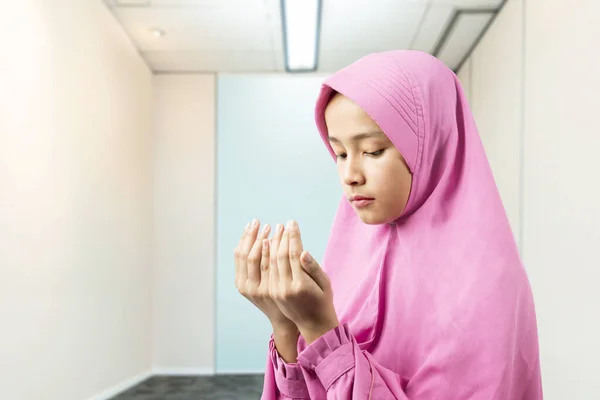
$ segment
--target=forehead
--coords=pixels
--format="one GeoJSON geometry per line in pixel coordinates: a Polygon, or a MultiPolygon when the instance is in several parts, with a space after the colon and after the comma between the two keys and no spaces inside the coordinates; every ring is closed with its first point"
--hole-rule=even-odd
{"type": "Polygon", "coordinates": [[[346,97],[338,93],[332,97],[325,110],[325,120],[329,136],[340,139],[355,135],[361,133],[374,133],[379,132],[379,135],[362,135],[359,139],[363,139],[375,137],[383,138],[387,138],[382,132],[377,123],[371,119],[367,113],[355,103],[346,97]]]}

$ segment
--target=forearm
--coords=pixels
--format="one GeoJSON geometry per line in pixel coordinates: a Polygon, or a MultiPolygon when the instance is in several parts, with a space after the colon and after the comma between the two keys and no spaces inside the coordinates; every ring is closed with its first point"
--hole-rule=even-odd
{"type": "Polygon", "coordinates": [[[298,354],[297,349],[297,345],[299,333],[298,329],[294,327],[283,327],[273,325],[273,337],[277,351],[284,362],[289,363],[296,363],[298,354]]]}

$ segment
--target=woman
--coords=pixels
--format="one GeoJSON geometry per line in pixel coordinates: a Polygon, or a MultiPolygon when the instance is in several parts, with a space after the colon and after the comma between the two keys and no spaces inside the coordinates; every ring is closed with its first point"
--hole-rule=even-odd
{"type": "Polygon", "coordinates": [[[332,75],[323,85],[316,106],[316,123],[322,138],[335,161],[344,193],[333,224],[322,267],[303,249],[298,226],[293,221],[269,238],[269,226],[260,233],[257,221],[246,230],[236,250],[236,284],[241,293],[267,314],[273,328],[262,399],[438,399],[525,400],[542,399],[536,319],[531,289],[478,133],[460,84],[454,73],[431,55],[413,51],[392,51],[369,55],[332,75]]]}

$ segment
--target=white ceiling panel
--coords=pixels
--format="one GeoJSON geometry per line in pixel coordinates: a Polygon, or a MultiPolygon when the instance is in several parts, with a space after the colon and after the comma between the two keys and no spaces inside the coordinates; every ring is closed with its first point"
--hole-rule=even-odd
{"type": "Polygon", "coordinates": [[[431,0],[432,5],[451,5],[463,9],[497,9],[503,2],[503,0],[431,0]]]}
{"type": "MultiPolygon", "coordinates": [[[[264,0],[266,6],[267,18],[271,35],[271,39],[274,51],[281,56],[281,63],[283,63],[283,47],[282,23],[280,5],[280,0],[264,0]]],[[[284,68],[283,64],[281,68],[284,68]]]]}
{"type": "Polygon", "coordinates": [[[449,24],[455,12],[455,7],[451,5],[443,5],[434,5],[430,6],[425,15],[411,46],[412,49],[431,53],[435,48],[449,24]]]}
{"type": "MultiPolygon", "coordinates": [[[[190,71],[207,72],[281,72],[285,71],[280,0],[98,0],[106,3],[127,32],[142,56],[155,71],[164,72],[190,71]],[[156,38],[152,29],[163,31],[166,35],[156,38]]],[[[456,10],[486,10],[495,9],[502,4],[503,0],[323,0],[318,71],[326,73],[335,71],[372,52],[412,48],[432,53],[445,32],[456,10]]],[[[465,14],[461,17],[438,56],[451,67],[461,60],[477,38],[488,17],[465,14]]]]}
{"type": "Polygon", "coordinates": [[[218,7],[243,6],[254,3],[254,5],[266,2],[263,0],[105,0],[106,3],[115,7],[137,7],[142,6],[162,8],[169,7],[218,7]]]}
{"type": "Polygon", "coordinates": [[[277,62],[272,51],[258,51],[254,52],[238,51],[216,51],[170,52],[159,51],[161,52],[150,52],[142,54],[151,66],[154,72],[270,72],[278,72],[283,70],[283,66],[277,62]]]}
{"type": "Polygon", "coordinates": [[[161,7],[165,6],[169,7],[192,6],[217,6],[221,7],[225,6],[246,4],[253,3],[260,3],[262,0],[247,0],[249,1],[241,0],[149,0],[153,7],[154,6],[161,7]]]}
{"type": "Polygon", "coordinates": [[[141,51],[200,50],[246,49],[261,50],[272,50],[271,30],[267,18],[266,10],[262,7],[257,9],[251,9],[242,8],[232,11],[218,7],[207,10],[202,7],[178,7],[162,9],[161,8],[118,8],[115,12],[118,18],[135,42],[141,51]],[[159,28],[167,34],[157,39],[150,30],[154,28],[159,28]]]}
{"type": "Polygon", "coordinates": [[[408,48],[418,28],[419,23],[427,8],[426,2],[420,0],[416,1],[364,0],[333,0],[324,2],[322,17],[321,40],[321,53],[332,51],[364,51],[373,52],[393,49],[408,48]]]}
{"type": "Polygon", "coordinates": [[[494,14],[492,13],[461,13],[458,17],[452,29],[449,33],[437,56],[441,60],[452,69],[456,69],[487,25],[494,14]]]}
{"type": "Polygon", "coordinates": [[[150,0],[151,5],[160,7],[163,6],[170,6],[174,7],[187,6],[216,6],[220,7],[241,6],[248,6],[257,7],[262,4],[266,4],[266,2],[262,0],[150,0]]]}
{"type": "Polygon", "coordinates": [[[329,73],[334,72],[352,63],[362,57],[371,52],[367,50],[357,51],[333,51],[321,52],[319,62],[318,72],[329,73]]]}
{"type": "Polygon", "coordinates": [[[107,0],[106,2],[109,4],[116,6],[149,6],[150,2],[150,0],[107,0]]]}

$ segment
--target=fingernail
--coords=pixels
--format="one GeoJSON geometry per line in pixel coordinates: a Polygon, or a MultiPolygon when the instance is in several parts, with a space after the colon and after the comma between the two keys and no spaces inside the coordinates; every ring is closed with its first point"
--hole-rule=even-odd
{"type": "Polygon", "coordinates": [[[249,231],[248,230],[250,226],[250,223],[248,223],[245,228],[245,231],[249,231]]]}
{"type": "Polygon", "coordinates": [[[251,225],[253,228],[256,227],[256,226],[258,222],[256,218],[254,220],[253,218],[251,225]]]}
{"type": "Polygon", "coordinates": [[[270,226],[268,225],[270,224],[265,224],[262,230],[263,233],[266,233],[270,226]]]}
{"type": "Polygon", "coordinates": [[[296,227],[295,226],[295,221],[291,220],[287,222],[287,224],[286,228],[289,229],[296,227]]]}
{"type": "Polygon", "coordinates": [[[283,225],[281,224],[277,224],[276,231],[277,229],[277,233],[281,233],[282,229],[283,229],[283,225]]]}
{"type": "Polygon", "coordinates": [[[306,251],[304,258],[305,262],[310,263],[314,260],[313,259],[311,255],[307,252],[306,251]]]}

